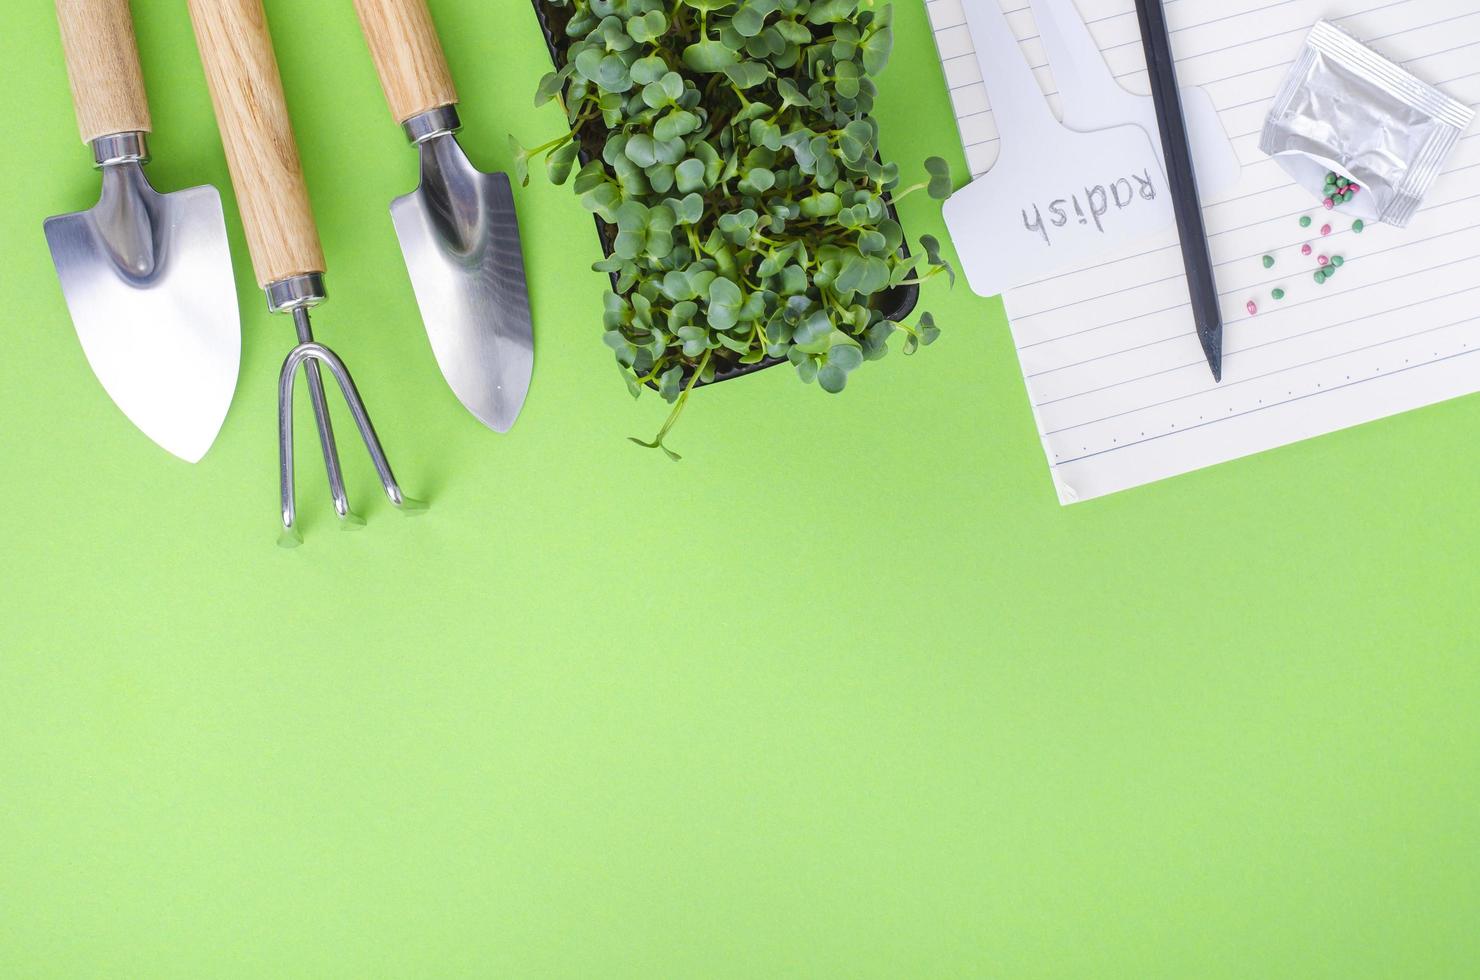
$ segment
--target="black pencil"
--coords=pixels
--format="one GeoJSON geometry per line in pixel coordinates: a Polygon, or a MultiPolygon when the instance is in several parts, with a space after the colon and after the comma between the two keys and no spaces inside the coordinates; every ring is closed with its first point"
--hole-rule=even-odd
{"type": "Polygon", "coordinates": [[[1137,13],[1166,167],[1196,329],[1215,381],[1221,381],[1223,324],[1191,152],[1162,0],[1136,0],[1137,13]]]}

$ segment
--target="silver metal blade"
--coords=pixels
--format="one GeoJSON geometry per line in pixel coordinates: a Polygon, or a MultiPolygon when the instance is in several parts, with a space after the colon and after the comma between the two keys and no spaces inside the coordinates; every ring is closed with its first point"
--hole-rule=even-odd
{"type": "Polygon", "coordinates": [[[451,133],[420,142],[422,182],[416,191],[392,201],[390,210],[431,345],[443,375],[462,404],[487,426],[502,433],[510,428],[524,403],[532,373],[533,339],[526,281],[510,182],[505,173],[486,174],[473,167],[451,133]]]}
{"type": "Polygon", "coordinates": [[[101,202],[90,210],[46,219],[45,232],[71,317],[89,363],[108,394],[131,421],[163,448],[192,463],[206,453],[220,429],[235,391],[240,359],[240,321],[223,212],[218,192],[208,185],[162,195],[150,188],[137,162],[104,167],[101,202]]]}

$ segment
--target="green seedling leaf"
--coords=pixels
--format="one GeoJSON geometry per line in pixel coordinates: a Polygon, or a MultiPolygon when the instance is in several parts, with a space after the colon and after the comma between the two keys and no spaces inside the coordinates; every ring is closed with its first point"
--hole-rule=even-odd
{"type": "Polygon", "coordinates": [[[630,137],[624,145],[623,151],[627,159],[640,168],[645,168],[651,166],[657,162],[657,153],[654,138],[646,133],[639,133],[630,137]]]}
{"type": "Polygon", "coordinates": [[[867,360],[879,360],[888,354],[887,340],[896,331],[897,325],[892,321],[885,319],[880,319],[869,327],[860,338],[863,356],[867,360]]]}
{"type": "Polygon", "coordinates": [[[597,69],[597,76],[594,80],[602,88],[608,92],[621,93],[630,90],[634,84],[626,63],[618,54],[612,53],[602,58],[597,69]]]}
{"type": "Polygon", "coordinates": [[[749,89],[765,81],[771,75],[765,66],[753,61],[731,65],[725,68],[724,72],[729,80],[738,87],[742,89],[749,89]]]}
{"type": "Polygon", "coordinates": [[[775,175],[771,170],[764,168],[753,168],[747,172],[740,182],[738,186],[742,193],[755,195],[763,193],[774,186],[776,180],[775,175]]]}
{"type": "Polygon", "coordinates": [[[844,98],[852,99],[857,97],[861,89],[860,82],[861,73],[858,65],[851,61],[841,61],[836,64],[834,71],[834,81],[838,94],[844,98]]]}
{"type": "Polygon", "coordinates": [[[574,70],[573,66],[567,65],[564,69],[547,73],[543,76],[538,84],[533,104],[538,107],[550,101],[560,94],[565,84],[566,80],[574,70]]]}
{"type": "Polygon", "coordinates": [[[710,325],[720,330],[728,330],[738,322],[738,315],[743,303],[743,298],[739,287],[731,280],[724,278],[716,278],[709,284],[707,314],[710,325]]]}
{"type": "Polygon", "coordinates": [[[765,15],[750,4],[743,4],[731,19],[731,24],[738,33],[744,37],[753,37],[759,34],[764,25],[765,15]]]}
{"type": "Polygon", "coordinates": [[[593,159],[578,171],[573,181],[573,189],[577,195],[581,195],[606,182],[607,178],[601,161],[593,159]]]}
{"type": "Polygon", "coordinates": [[[586,46],[578,51],[574,51],[571,63],[578,74],[587,81],[599,83],[599,72],[601,63],[606,54],[600,46],[586,46]]]}
{"type": "Polygon", "coordinates": [[[931,313],[926,312],[921,315],[918,326],[922,346],[928,346],[938,339],[940,332],[931,313]]]}
{"type": "Polygon", "coordinates": [[[572,141],[566,143],[549,153],[546,158],[547,174],[552,183],[557,185],[565,183],[569,176],[577,155],[577,145],[572,141]]]}
{"type": "Polygon", "coordinates": [[[810,218],[836,215],[841,208],[841,200],[837,193],[829,192],[815,193],[801,201],[801,214],[810,218]]]}
{"type": "Polygon", "coordinates": [[[616,184],[605,182],[582,195],[581,201],[583,205],[606,221],[614,223],[616,208],[622,203],[622,192],[616,184]]]}
{"type": "Polygon", "coordinates": [[[645,86],[661,79],[669,70],[667,62],[661,57],[654,55],[650,55],[637,60],[631,65],[629,73],[634,83],[645,86]]]}
{"type": "Polygon", "coordinates": [[[830,393],[839,393],[845,388],[847,380],[847,372],[832,363],[826,363],[817,371],[816,380],[821,388],[830,393]]]}
{"type": "Polygon", "coordinates": [[[861,42],[860,47],[864,69],[870,75],[878,75],[885,69],[892,51],[893,41],[892,28],[886,26],[873,32],[861,42]]]}
{"type": "Polygon", "coordinates": [[[679,163],[675,169],[675,175],[676,185],[680,191],[686,193],[702,190],[705,186],[705,167],[702,161],[696,158],[690,158],[679,163]]]}
{"type": "Polygon", "coordinates": [[[509,135],[508,140],[513,155],[512,160],[512,167],[515,180],[522,186],[528,186],[529,176],[529,153],[514,136],[509,135]]]}
{"type": "Polygon", "coordinates": [[[697,193],[690,193],[675,201],[670,198],[670,203],[679,224],[694,224],[701,219],[703,212],[703,198],[697,193]]]}
{"type": "Polygon", "coordinates": [[[926,254],[926,260],[929,265],[943,269],[947,275],[949,284],[953,287],[955,282],[955,272],[950,263],[941,257],[939,241],[933,236],[923,234],[920,238],[920,243],[926,254]]]}
{"type": "Polygon", "coordinates": [[[949,165],[943,158],[936,156],[931,156],[924,161],[925,168],[930,177],[927,191],[930,197],[937,200],[944,200],[950,197],[952,192],[952,184],[949,165]]]}
{"type": "Polygon", "coordinates": [[[683,369],[681,365],[674,365],[663,373],[659,378],[659,384],[658,388],[659,394],[665,401],[674,402],[680,395],[682,383],[683,369]]]}
{"type": "Polygon", "coordinates": [[[681,60],[692,70],[701,73],[714,73],[723,71],[726,67],[739,63],[740,58],[737,52],[716,40],[706,39],[685,47],[681,60]]]}
{"type": "Polygon", "coordinates": [[[666,33],[668,26],[667,18],[661,10],[653,10],[631,18],[626,25],[626,33],[635,41],[643,43],[652,41],[666,33]]]}
{"type": "Polygon", "coordinates": [[[850,18],[856,9],[858,0],[817,0],[811,6],[806,19],[813,24],[826,24],[843,22],[850,18]]]}
{"type": "Polygon", "coordinates": [[[673,109],[659,120],[654,127],[653,138],[663,145],[658,152],[666,158],[676,152],[681,153],[683,149],[681,141],[676,147],[670,146],[673,142],[697,129],[700,124],[699,117],[694,113],[681,109],[673,109]]]}
{"type": "Polygon", "coordinates": [[[828,349],[830,336],[834,327],[825,310],[818,309],[807,316],[796,328],[793,339],[797,349],[810,353],[820,353],[828,349]]]}

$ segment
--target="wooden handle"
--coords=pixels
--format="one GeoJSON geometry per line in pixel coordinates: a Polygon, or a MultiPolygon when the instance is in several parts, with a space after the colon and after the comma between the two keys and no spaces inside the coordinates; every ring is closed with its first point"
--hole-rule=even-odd
{"type": "Polygon", "coordinates": [[[286,106],[281,81],[261,0],[189,0],[190,12],[259,286],[263,286],[292,276],[325,271],[325,263],[286,106]]]}
{"type": "Polygon", "coordinates": [[[355,0],[356,9],[391,112],[399,124],[423,111],[457,103],[458,98],[439,39],[425,0],[355,0]]]}
{"type": "Polygon", "coordinates": [[[63,47],[81,138],[85,144],[105,135],[134,131],[149,132],[151,123],[128,0],[55,0],[63,47]]]}

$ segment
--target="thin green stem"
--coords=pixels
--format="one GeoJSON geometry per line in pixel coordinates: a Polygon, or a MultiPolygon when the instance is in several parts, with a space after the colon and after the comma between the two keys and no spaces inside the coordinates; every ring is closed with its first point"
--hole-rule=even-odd
{"type": "Polygon", "coordinates": [[[921,284],[938,275],[943,273],[945,270],[944,266],[935,266],[927,273],[909,279],[903,280],[896,285],[902,286],[907,285],[916,285],[921,284]]]}
{"type": "Polygon", "coordinates": [[[905,197],[920,190],[928,188],[930,182],[926,181],[913,185],[903,190],[892,193],[890,197],[890,202],[896,204],[905,197]]]}
{"type": "Polygon", "coordinates": [[[706,368],[713,351],[706,350],[701,360],[695,369],[688,382],[676,401],[667,419],[651,443],[643,443],[639,440],[634,440],[650,448],[661,448],[677,459],[677,455],[663,445],[663,441],[668,433],[676,423],[686,405],[689,395],[706,368]]]}

